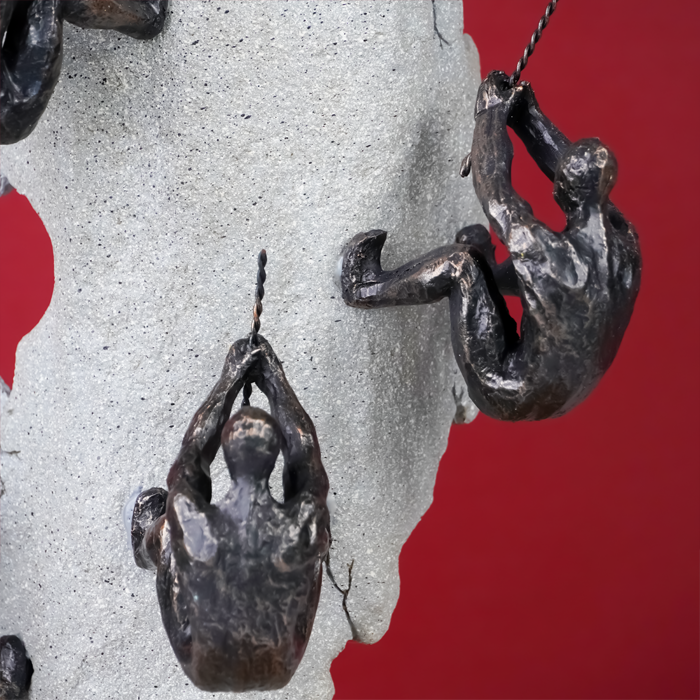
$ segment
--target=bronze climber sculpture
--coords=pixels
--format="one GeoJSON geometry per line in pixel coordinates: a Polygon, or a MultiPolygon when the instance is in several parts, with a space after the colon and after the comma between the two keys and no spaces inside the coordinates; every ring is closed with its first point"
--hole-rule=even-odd
{"type": "Polygon", "coordinates": [[[608,198],[618,173],[614,154],[597,139],[584,139],[572,144],[542,113],[528,82],[512,88],[505,73],[493,72],[481,83],[476,102],[476,120],[471,157],[475,190],[491,226],[511,254],[506,261],[497,266],[489,233],[482,225],[469,226],[458,233],[456,243],[435,250],[390,272],[381,269],[380,256],[387,232],[377,230],[355,236],[344,251],[341,280],[344,301],[350,306],[365,308],[432,303],[449,297],[453,349],[473,401],[484,414],[504,420],[538,420],[562,415],[582,401],[592,391],[614,359],[631,316],[640,284],[641,258],[636,232],[608,198]],[[511,184],[512,145],[506,127],[512,127],[542,171],[554,182],[554,197],[568,219],[564,232],[556,233],[534,217],[530,206],[516,193],[511,184]],[[519,295],[523,306],[521,337],[501,295],[519,295]]]}
{"type": "Polygon", "coordinates": [[[33,670],[32,662],[27,656],[26,648],[21,640],[16,635],[0,636],[0,700],[20,700],[26,697],[30,687],[33,670]]]}
{"type": "Polygon", "coordinates": [[[164,627],[181,666],[195,685],[207,691],[269,690],[282,687],[291,679],[304,653],[310,635],[320,595],[322,562],[329,548],[329,515],[326,505],[328,485],[313,424],[296,397],[271,346],[263,337],[256,333],[232,345],[219,380],[189,425],[179,454],[167,477],[168,491],[157,488],[146,490],[137,497],[132,520],[132,543],[137,564],[143,568],[157,568],[157,590],[164,627]],[[211,504],[210,465],[221,445],[231,478],[231,489],[219,504],[211,504]],[[245,405],[229,419],[234,401],[246,382],[253,381],[268,398],[272,415],[245,405]],[[284,459],[284,504],[275,502],[267,483],[281,448],[284,459]]]}
{"type": "Polygon", "coordinates": [[[63,46],[63,20],[81,27],[93,29],[112,29],[137,39],[151,39],[161,32],[164,24],[168,0],[1,0],[0,5],[0,144],[12,144],[26,138],[34,129],[46,108],[60,76],[63,46]]]}

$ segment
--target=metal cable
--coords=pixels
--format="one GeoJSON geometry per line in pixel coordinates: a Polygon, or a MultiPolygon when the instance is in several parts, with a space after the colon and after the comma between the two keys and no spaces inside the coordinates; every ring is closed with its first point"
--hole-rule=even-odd
{"type": "MultiPolygon", "coordinates": [[[[250,344],[257,347],[258,341],[258,334],[261,324],[260,319],[263,309],[262,300],[264,297],[264,283],[266,279],[265,267],[267,262],[267,257],[266,250],[262,249],[259,254],[258,259],[258,268],[256,286],[255,300],[253,310],[253,320],[251,325],[250,344]]],[[[242,406],[250,406],[250,397],[252,393],[252,382],[248,381],[244,384],[242,406]]]]}
{"type": "Polygon", "coordinates": [[[525,49],[522,56],[519,61],[514,72],[510,77],[509,82],[510,88],[514,88],[520,78],[521,72],[526,66],[530,56],[534,53],[535,46],[540,39],[543,31],[547,25],[551,16],[556,8],[558,0],[551,0],[547,6],[544,15],[540,20],[536,29],[532,36],[528,45],[525,49]]]}
{"type": "Polygon", "coordinates": [[[258,259],[258,270],[256,284],[256,296],[253,311],[253,320],[251,326],[251,343],[257,346],[257,335],[260,328],[260,316],[263,310],[262,300],[264,297],[264,283],[266,279],[265,267],[267,262],[266,250],[262,249],[259,254],[258,259]]]}

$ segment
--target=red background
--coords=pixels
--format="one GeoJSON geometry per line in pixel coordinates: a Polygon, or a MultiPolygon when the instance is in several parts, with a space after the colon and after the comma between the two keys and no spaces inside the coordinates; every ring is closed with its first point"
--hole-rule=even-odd
{"type": "MultiPolygon", "coordinates": [[[[469,426],[454,427],[438,474],[433,503],[400,554],[401,594],[388,634],[374,646],[350,643],[332,666],[337,700],[376,698],[698,698],[699,688],[698,430],[699,421],[698,320],[698,227],[693,212],[698,198],[698,88],[700,3],[621,0],[563,0],[523,76],[532,82],[542,108],[571,139],[597,135],[615,151],[620,168],[613,199],[639,231],[644,261],[642,288],[632,321],[613,367],[590,398],[566,417],[534,424],[505,424],[480,416],[469,426]]],[[[14,193],[0,201],[0,374],[10,383],[17,341],[37,323],[50,299],[53,279],[51,243],[25,199],[14,193]]],[[[543,10],[545,0],[468,0],[464,24],[480,50],[483,74],[494,68],[511,70],[543,10]]],[[[542,219],[561,228],[563,218],[551,199],[551,186],[516,143],[515,184],[542,219]]]]}

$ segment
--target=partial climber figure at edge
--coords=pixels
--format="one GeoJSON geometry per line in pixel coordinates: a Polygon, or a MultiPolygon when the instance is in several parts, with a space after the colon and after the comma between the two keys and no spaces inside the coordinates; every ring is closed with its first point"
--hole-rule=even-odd
{"type": "Polygon", "coordinates": [[[618,171],[614,154],[597,139],[584,139],[572,144],[542,113],[528,82],[511,89],[506,74],[494,71],[481,83],[476,102],[476,119],[471,158],[475,190],[491,226],[511,255],[506,261],[497,266],[489,233],[482,225],[469,226],[458,233],[455,244],[443,246],[390,272],[381,269],[380,256],[387,232],[377,230],[355,236],[344,251],[341,281],[344,299],[349,306],[365,308],[432,303],[449,297],[454,353],[475,405],[487,415],[504,420],[536,420],[563,415],[587,397],[612,363],[630,319],[640,284],[641,258],[636,231],[608,199],[618,171]],[[510,183],[513,148],[506,127],[512,127],[542,171],[554,182],[554,197],[568,219],[564,232],[556,233],[534,217],[530,205],[517,194],[510,183]],[[523,307],[520,338],[502,295],[518,295],[523,307]]]}
{"type": "Polygon", "coordinates": [[[34,670],[32,662],[28,657],[26,647],[20,638],[14,635],[0,636],[0,700],[24,700],[28,695],[34,670]]]}
{"type": "Polygon", "coordinates": [[[0,0],[0,144],[13,144],[27,137],[37,125],[48,104],[60,77],[63,51],[63,22],[67,21],[79,27],[93,29],[111,29],[141,40],[151,39],[162,32],[169,0],[0,0]]]}
{"type": "Polygon", "coordinates": [[[328,484],[313,423],[298,401],[271,346],[261,335],[256,336],[257,347],[248,339],[237,341],[230,349],[220,379],[190,422],[179,454],[167,477],[168,491],[152,487],[138,496],[132,520],[132,542],[136,563],[143,568],[157,568],[156,584],[163,622],[174,652],[188,677],[203,691],[271,690],[284,686],[292,677],[304,653],[310,635],[320,595],[322,567],[330,542],[327,502],[328,484]],[[231,479],[231,489],[220,503],[213,505],[210,466],[221,445],[231,479]],[[272,416],[258,408],[244,406],[229,419],[235,399],[246,381],[254,381],[269,400],[272,416]],[[284,503],[273,500],[268,482],[281,448],[284,460],[283,477],[284,503]]]}

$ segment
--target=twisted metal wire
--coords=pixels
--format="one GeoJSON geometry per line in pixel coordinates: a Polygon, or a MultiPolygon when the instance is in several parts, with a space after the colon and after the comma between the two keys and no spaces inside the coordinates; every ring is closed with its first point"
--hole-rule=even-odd
{"type": "MultiPolygon", "coordinates": [[[[266,279],[265,267],[267,262],[267,257],[266,250],[262,249],[259,254],[258,259],[258,270],[257,275],[255,300],[253,310],[253,320],[251,324],[250,344],[253,346],[258,346],[258,334],[261,324],[260,319],[263,309],[262,300],[264,297],[264,283],[266,279]]],[[[252,393],[252,382],[248,381],[244,384],[242,406],[250,406],[250,397],[252,393]]]]}
{"type": "Polygon", "coordinates": [[[530,56],[534,53],[535,46],[540,39],[543,31],[549,21],[551,16],[556,8],[558,0],[551,0],[547,6],[544,14],[540,20],[536,29],[532,36],[528,45],[525,49],[522,56],[519,61],[514,72],[509,79],[510,88],[514,88],[520,78],[521,72],[526,66],[530,56]]]}
{"type": "Polygon", "coordinates": [[[262,300],[264,297],[264,283],[266,279],[265,267],[267,262],[267,257],[266,250],[262,249],[259,254],[258,259],[258,270],[256,284],[256,294],[253,312],[253,320],[251,326],[251,343],[257,346],[257,335],[260,328],[260,316],[263,310],[262,300]]]}

